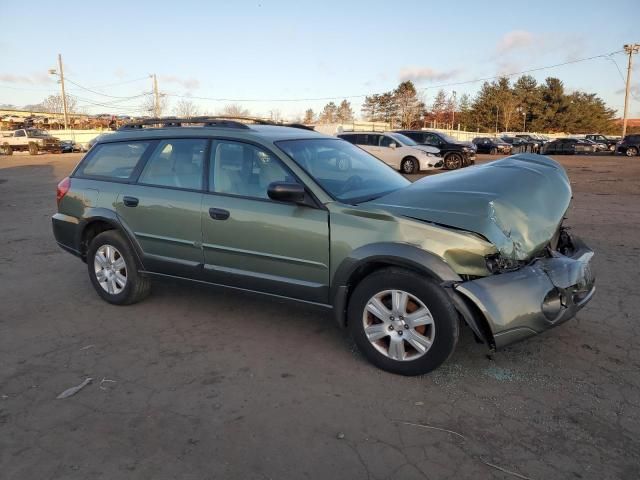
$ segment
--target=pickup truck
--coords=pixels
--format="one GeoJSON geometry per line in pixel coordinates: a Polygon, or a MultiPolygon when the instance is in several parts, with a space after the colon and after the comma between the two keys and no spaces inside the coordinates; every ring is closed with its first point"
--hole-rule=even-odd
{"type": "Polygon", "coordinates": [[[41,151],[53,153],[61,153],[61,147],[59,139],[52,136],[44,130],[33,128],[28,128],[11,131],[0,131],[0,148],[5,155],[10,155],[15,151],[28,151],[32,155],[36,155],[41,151]]]}

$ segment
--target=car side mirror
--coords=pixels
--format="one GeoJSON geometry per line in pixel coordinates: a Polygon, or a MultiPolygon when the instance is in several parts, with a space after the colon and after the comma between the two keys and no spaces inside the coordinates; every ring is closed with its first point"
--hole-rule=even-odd
{"type": "Polygon", "coordinates": [[[397,144],[395,143],[390,143],[389,147],[393,149],[396,149],[397,148],[397,144]]]}
{"type": "Polygon", "coordinates": [[[272,182],[268,187],[267,193],[269,198],[273,200],[299,204],[305,204],[305,190],[303,185],[293,182],[272,182]]]}

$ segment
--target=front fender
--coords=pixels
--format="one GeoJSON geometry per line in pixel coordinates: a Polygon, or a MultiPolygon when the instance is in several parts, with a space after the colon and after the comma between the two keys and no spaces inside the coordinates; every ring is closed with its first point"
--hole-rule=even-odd
{"type": "Polygon", "coordinates": [[[446,262],[436,255],[415,246],[409,244],[389,242],[381,242],[365,245],[355,249],[344,259],[338,267],[332,281],[331,295],[336,320],[340,326],[346,326],[346,310],[349,296],[356,282],[369,270],[386,266],[395,266],[407,268],[418,272],[441,283],[462,282],[461,278],[446,262]]]}

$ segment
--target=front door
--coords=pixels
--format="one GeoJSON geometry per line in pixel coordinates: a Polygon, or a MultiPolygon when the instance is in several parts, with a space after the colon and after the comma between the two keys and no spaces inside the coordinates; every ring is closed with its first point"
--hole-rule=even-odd
{"type": "Polygon", "coordinates": [[[138,179],[137,184],[125,186],[118,197],[115,209],[125,225],[136,238],[143,252],[143,262],[146,270],[159,273],[191,277],[197,274],[203,261],[201,219],[203,175],[207,139],[170,139],[157,142],[138,179]]]}
{"type": "Polygon", "coordinates": [[[209,170],[209,193],[204,195],[202,213],[205,277],[211,282],[320,303],[328,303],[329,271],[329,244],[328,213],[325,209],[273,201],[268,198],[267,191],[269,184],[278,181],[298,181],[277,156],[263,148],[252,144],[228,140],[217,140],[212,143],[209,170]]]}

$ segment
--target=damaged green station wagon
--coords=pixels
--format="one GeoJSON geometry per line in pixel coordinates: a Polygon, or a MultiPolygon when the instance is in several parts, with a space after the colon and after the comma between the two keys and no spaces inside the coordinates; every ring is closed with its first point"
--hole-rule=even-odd
{"type": "Polygon", "coordinates": [[[175,277],[306,302],[332,309],[338,325],[347,327],[362,353],[379,368],[405,375],[423,374],[441,365],[452,354],[464,323],[492,350],[552,328],[574,316],[593,296],[595,289],[590,263],[593,253],[580,239],[570,236],[562,223],[572,196],[568,176],[559,164],[545,156],[522,154],[467,169],[428,177],[412,183],[369,154],[346,141],[301,128],[209,117],[186,120],[155,119],[131,124],[99,141],[57,188],[58,212],[53,217],[53,229],[58,245],[86,261],[90,279],[101,298],[116,305],[140,301],[149,291],[151,277],[175,277]]]}

